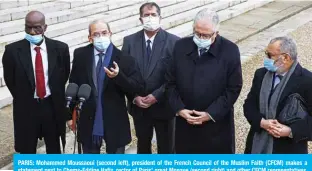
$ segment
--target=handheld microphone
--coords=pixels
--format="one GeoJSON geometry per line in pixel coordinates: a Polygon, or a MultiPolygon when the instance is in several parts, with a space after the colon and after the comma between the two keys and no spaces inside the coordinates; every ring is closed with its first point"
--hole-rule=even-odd
{"type": "Polygon", "coordinates": [[[82,108],[83,103],[87,100],[88,100],[89,97],[91,92],[91,88],[90,86],[86,84],[82,84],[79,89],[77,95],[79,99],[78,110],[80,111],[82,108]]]}
{"type": "Polygon", "coordinates": [[[72,100],[76,99],[76,95],[78,90],[78,85],[74,83],[69,83],[66,90],[65,94],[67,103],[66,107],[69,108],[70,104],[72,101],[72,100]]]}

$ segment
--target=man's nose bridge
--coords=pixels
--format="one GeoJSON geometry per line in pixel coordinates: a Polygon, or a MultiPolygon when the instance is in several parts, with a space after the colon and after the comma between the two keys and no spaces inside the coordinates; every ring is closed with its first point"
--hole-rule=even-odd
{"type": "Polygon", "coordinates": [[[30,33],[31,35],[35,35],[36,33],[33,27],[30,28],[30,33]]]}

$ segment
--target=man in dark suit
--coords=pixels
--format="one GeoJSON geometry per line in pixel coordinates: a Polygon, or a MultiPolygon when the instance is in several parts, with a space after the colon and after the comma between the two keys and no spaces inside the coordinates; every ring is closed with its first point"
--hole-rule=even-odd
{"type": "Polygon", "coordinates": [[[204,8],[196,15],[193,26],[194,32],[194,36],[181,39],[176,44],[173,53],[172,61],[168,75],[168,82],[167,89],[169,101],[173,111],[177,114],[176,121],[176,132],[175,147],[176,153],[235,153],[234,114],[233,106],[238,97],[242,87],[242,75],[239,49],[236,45],[218,34],[219,19],[217,13],[204,8]]]}
{"type": "Polygon", "coordinates": [[[297,60],[297,51],[295,42],[291,38],[285,37],[278,37],[271,40],[266,50],[266,56],[264,62],[264,67],[256,70],[254,77],[252,86],[244,105],[244,114],[251,126],[247,139],[245,153],[278,153],[282,154],[293,153],[308,153],[307,141],[311,139],[312,125],[311,126],[312,118],[312,93],[311,89],[312,85],[312,73],[301,66],[297,60]],[[309,114],[306,118],[294,122],[290,124],[281,123],[279,116],[285,105],[288,96],[297,92],[306,102],[306,106],[309,114]],[[265,110],[267,105],[268,107],[267,111],[265,110]]]}
{"type": "MultiPolygon", "coordinates": [[[[106,143],[106,152],[110,154],[121,153],[125,153],[125,147],[131,140],[131,136],[130,127],[125,98],[125,93],[139,93],[144,85],[143,80],[139,72],[134,58],[130,56],[124,56],[111,42],[111,31],[109,25],[105,22],[100,20],[96,20],[89,25],[89,38],[90,44],[84,47],[79,48],[74,51],[74,57],[72,69],[69,82],[75,83],[79,86],[83,84],[87,84],[91,86],[92,90],[89,98],[83,106],[81,113],[78,128],[79,141],[82,143],[83,153],[100,153],[100,148],[102,144],[102,138],[106,143]]],[[[68,124],[71,125],[73,121],[69,121],[68,124]]]]}
{"type": "Polygon", "coordinates": [[[157,147],[158,153],[173,153],[173,138],[174,114],[168,106],[168,102],[164,95],[165,72],[167,65],[167,61],[175,43],[179,38],[176,36],[171,34],[160,28],[160,7],[155,3],[150,2],[143,4],[140,8],[140,19],[144,29],[138,32],[124,38],[122,51],[135,57],[139,64],[140,70],[145,82],[145,88],[143,92],[143,96],[139,96],[135,94],[128,95],[129,105],[128,105],[130,114],[133,116],[136,133],[138,140],[137,153],[151,153],[151,142],[153,135],[153,130],[155,127],[157,142],[157,147]]]}
{"type": "Polygon", "coordinates": [[[43,137],[46,145],[46,153],[61,153],[60,144],[60,137],[62,138],[63,148],[65,144],[66,117],[65,98],[65,85],[68,79],[70,68],[70,59],[68,45],[62,42],[50,39],[44,36],[47,26],[45,23],[45,16],[41,13],[37,11],[32,11],[26,15],[25,24],[25,29],[26,35],[25,39],[13,43],[6,46],[3,56],[3,61],[4,79],[9,90],[13,97],[13,115],[14,127],[15,149],[18,152],[24,154],[32,154],[36,153],[37,141],[43,137]]]}

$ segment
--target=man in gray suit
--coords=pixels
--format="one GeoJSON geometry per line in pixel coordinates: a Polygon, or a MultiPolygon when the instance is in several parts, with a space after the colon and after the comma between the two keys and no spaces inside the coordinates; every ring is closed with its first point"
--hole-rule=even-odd
{"type": "Polygon", "coordinates": [[[180,38],[172,34],[171,34],[160,28],[160,21],[161,19],[159,6],[155,3],[150,2],[143,4],[140,8],[140,19],[144,29],[138,32],[124,38],[122,50],[125,53],[136,58],[140,68],[140,70],[145,82],[145,87],[140,96],[133,94],[128,96],[129,101],[128,106],[130,114],[133,116],[136,133],[138,139],[137,154],[147,154],[151,153],[151,142],[153,135],[153,128],[155,128],[157,141],[157,147],[158,153],[173,153],[174,149],[173,144],[174,133],[173,135],[174,118],[175,114],[171,110],[168,104],[167,98],[164,97],[165,85],[165,75],[167,66],[168,58],[171,55],[175,42],[180,38]]]}

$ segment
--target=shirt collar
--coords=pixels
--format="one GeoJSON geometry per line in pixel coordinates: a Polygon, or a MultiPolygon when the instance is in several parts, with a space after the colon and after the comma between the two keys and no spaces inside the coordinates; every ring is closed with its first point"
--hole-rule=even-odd
{"type": "Polygon", "coordinates": [[[150,40],[152,44],[154,41],[155,37],[157,34],[157,33],[150,38],[149,38],[145,32],[144,30],[145,43],[147,40],[150,40]]]}
{"type": "Polygon", "coordinates": [[[45,43],[45,39],[43,36],[43,41],[40,46],[30,43],[31,49],[34,49],[36,47],[40,47],[41,50],[46,51],[47,51],[46,42],[45,43]]]}
{"type": "Polygon", "coordinates": [[[94,50],[94,54],[95,56],[101,53],[105,53],[104,54],[106,53],[106,49],[104,52],[99,52],[95,47],[94,50]]]}

